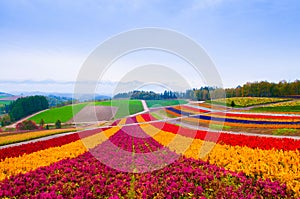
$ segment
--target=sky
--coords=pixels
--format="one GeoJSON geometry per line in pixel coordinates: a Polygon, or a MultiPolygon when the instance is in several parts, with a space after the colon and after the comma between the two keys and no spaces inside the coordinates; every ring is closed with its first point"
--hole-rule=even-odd
{"type": "MultiPolygon", "coordinates": [[[[292,81],[299,79],[300,69],[300,1],[296,0],[201,0],[181,1],[167,0],[163,1],[155,0],[151,1],[143,0],[88,0],[84,1],[74,0],[43,0],[0,0],[0,91],[5,92],[34,91],[57,92],[73,92],[75,82],[83,64],[91,53],[102,43],[113,36],[129,30],[147,27],[154,27],[170,29],[183,34],[199,44],[213,61],[225,88],[238,86],[247,82],[264,81],[277,82],[281,80],[292,81]]],[[[185,62],[167,54],[147,51],[140,53],[136,53],[120,58],[100,80],[110,85],[118,82],[132,70],[132,66],[138,66],[150,63],[162,63],[169,66],[182,75],[191,87],[201,87],[204,81],[194,73],[185,62]]],[[[98,92],[108,93],[111,87],[101,88],[98,92]]]]}

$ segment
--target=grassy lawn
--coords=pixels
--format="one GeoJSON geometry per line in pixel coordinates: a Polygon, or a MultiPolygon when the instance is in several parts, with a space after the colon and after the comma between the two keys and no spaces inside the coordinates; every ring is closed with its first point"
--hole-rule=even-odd
{"type": "MultiPolygon", "coordinates": [[[[72,105],[68,105],[68,106],[59,107],[57,108],[53,108],[34,116],[28,119],[34,121],[38,124],[41,120],[42,118],[45,122],[46,123],[55,123],[58,119],[63,123],[68,121],[73,118],[73,110],[72,105]]],[[[74,105],[74,115],[78,113],[83,108],[88,104],[86,103],[81,103],[83,104],[78,104],[74,105]]]]}
{"type": "Polygon", "coordinates": [[[278,129],[274,130],[273,136],[274,135],[287,135],[294,134],[298,131],[296,129],[292,129],[285,128],[281,129],[278,129]]]}
{"type": "Polygon", "coordinates": [[[258,97],[234,97],[232,98],[227,98],[217,99],[210,101],[206,101],[209,103],[217,104],[222,105],[231,106],[231,102],[234,101],[235,105],[235,107],[246,107],[256,105],[266,104],[271,103],[279,102],[290,101],[290,99],[282,98],[276,98],[258,97]]]}
{"type": "Polygon", "coordinates": [[[0,100],[0,106],[8,105],[13,101],[8,100],[0,100]]]}
{"type": "Polygon", "coordinates": [[[258,112],[299,112],[300,114],[300,106],[283,106],[269,107],[265,106],[267,107],[260,107],[251,109],[251,111],[258,112]]]}
{"type": "Polygon", "coordinates": [[[118,110],[115,116],[115,118],[120,118],[133,114],[143,111],[143,106],[140,100],[110,100],[112,101],[95,102],[95,105],[104,106],[111,106],[118,107],[118,110]]]}
{"type": "Polygon", "coordinates": [[[189,103],[185,100],[178,99],[180,100],[146,100],[147,105],[149,108],[158,107],[170,106],[175,105],[184,104],[189,103]]]}

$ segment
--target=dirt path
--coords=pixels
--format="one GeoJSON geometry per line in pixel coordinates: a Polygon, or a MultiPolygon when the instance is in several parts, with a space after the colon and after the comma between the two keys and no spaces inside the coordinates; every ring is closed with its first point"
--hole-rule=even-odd
{"type": "Polygon", "coordinates": [[[14,123],[7,126],[5,127],[8,128],[15,128],[17,124],[26,120],[27,120],[32,117],[46,111],[50,109],[46,109],[44,110],[43,110],[28,116],[14,123]]]}

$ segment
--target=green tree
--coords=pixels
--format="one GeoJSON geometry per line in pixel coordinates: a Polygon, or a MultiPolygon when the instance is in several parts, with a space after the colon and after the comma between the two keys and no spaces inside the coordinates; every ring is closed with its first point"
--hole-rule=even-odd
{"type": "Polygon", "coordinates": [[[45,123],[43,119],[42,118],[39,124],[41,129],[43,129],[45,123]]]}
{"type": "Polygon", "coordinates": [[[61,127],[61,121],[59,120],[57,120],[55,124],[56,128],[56,129],[60,129],[61,127]]]}
{"type": "Polygon", "coordinates": [[[231,101],[231,106],[232,108],[235,107],[235,102],[233,101],[231,101]]]}
{"type": "Polygon", "coordinates": [[[2,127],[7,125],[11,124],[11,119],[9,115],[4,115],[1,119],[1,125],[2,127]]]}
{"type": "Polygon", "coordinates": [[[46,97],[42,96],[32,96],[28,97],[25,97],[17,99],[17,100],[10,104],[9,110],[10,110],[9,114],[12,120],[12,121],[16,121],[27,116],[42,110],[49,108],[49,105],[47,100],[46,97]]]}

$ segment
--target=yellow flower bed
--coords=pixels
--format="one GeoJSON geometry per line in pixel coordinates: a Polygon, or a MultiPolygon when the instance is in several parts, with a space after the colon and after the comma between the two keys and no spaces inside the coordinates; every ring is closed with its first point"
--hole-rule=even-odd
{"type": "Polygon", "coordinates": [[[161,144],[168,147],[171,150],[186,157],[197,159],[207,160],[211,163],[235,172],[243,172],[252,177],[275,180],[278,180],[283,183],[286,183],[288,189],[293,191],[298,198],[300,195],[300,152],[297,150],[293,151],[271,150],[254,149],[247,147],[224,145],[222,145],[197,139],[189,138],[180,135],[176,135],[170,132],[160,131],[154,127],[149,125],[141,125],[141,128],[151,136],[151,132],[158,132],[152,137],[161,144]]]}
{"type": "Polygon", "coordinates": [[[29,154],[25,154],[19,157],[11,158],[7,158],[0,162],[0,180],[2,180],[16,174],[29,172],[43,166],[48,166],[51,164],[67,158],[74,158],[86,152],[90,149],[95,147],[105,141],[120,129],[119,127],[115,127],[91,136],[59,147],[53,147],[43,150],[39,151],[29,154]]]}
{"type": "Polygon", "coordinates": [[[263,104],[276,102],[280,102],[288,100],[289,99],[283,98],[275,98],[257,97],[234,97],[230,98],[227,98],[215,99],[212,101],[226,104],[225,103],[230,105],[233,100],[235,104],[236,105],[241,106],[246,107],[244,106],[249,106],[263,104]]]}
{"type": "Polygon", "coordinates": [[[121,126],[126,124],[126,122],[127,118],[122,118],[118,124],[116,125],[121,126]]]}
{"type": "Polygon", "coordinates": [[[33,139],[47,136],[52,135],[69,132],[76,131],[76,128],[69,128],[65,129],[57,129],[49,130],[33,131],[11,135],[1,136],[0,139],[0,145],[3,145],[25,141],[33,139]]]}
{"type": "Polygon", "coordinates": [[[263,106],[266,107],[273,107],[288,106],[300,106],[300,100],[295,100],[293,101],[283,102],[269,105],[263,106]]]}

